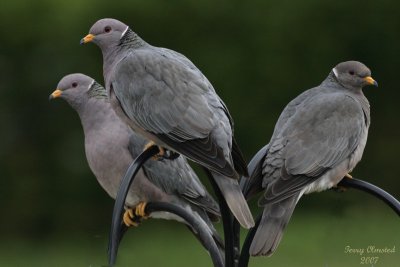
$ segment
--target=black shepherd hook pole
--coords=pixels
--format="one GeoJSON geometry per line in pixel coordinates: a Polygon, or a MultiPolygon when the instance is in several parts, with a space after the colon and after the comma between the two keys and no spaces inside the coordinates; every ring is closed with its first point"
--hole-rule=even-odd
{"type": "Polygon", "coordinates": [[[250,255],[249,252],[250,246],[257,230],[261,220],[262,214],[261,214],[256,218],[255,225],[253,228],[251,228],[247,235],[243,244],[243,245],[239,260],[238,267],[247,267],[249,262],[250,255]]]}
{"type": "Polygon", "coordinates": [[[365,181],[354,178],[350,178],[344,177],[338,185],[339,186],[343,186],[348,188],[352,188],[360,190],[372,195],[383,201],[389,206],[400,216],[400,202],[395,198],[387,192],[380,188],[372,184],[365,181]]]}
{"type": "MultiPolygon", "coordinates": [[[[338,185],[344,187],[357,189],[372,195],[382,200],[396,212],[400,217],[400,202],[391,195],[382,189],[370,183],[360,180],[353,178],[349,178],[345,177],[338,185]]],[[[261,215],[259,215],[256,221],[255,227],[250,230],[245,240],[240,258],[238,267],[247,267],[249,260],[249,249],[261,219],[261,215]]]]}
{"type": "MultiPolygon", "coordinates": [[[[234,247],[238,249],[237,255],[240,255],[236,259],[236,264],[235,266],[239,267],[243,267],[248,265],[249,257],[249,247],[246,247],[246,243],[250,244],[253,239],[257,229],[260,222],[261,216],[258,216],[255,222],[255,226],[249,230],[244,243],[244,247],[240,251],[240,225],[236,219],[234,219],[233,224],[233,235],[234,247]]],[[[253,173],[258,163],[265,154],[268,148],[268,145],[266,145],[261,149],[257,153],[248,164],[248,171],[250,175],[253,173]]],[[[252,195],[250,195],[251,191],[251,187],[247,187],[246,181],[250,178],[242,177],[240,183],[244,197],[248,200],[252,195]]]]}
{"type": "MultiPolygon", "coordinates": [[[[158,146],[153,146],[141,153],[129,167],[120,185],[114,207],[112,221],[112,225],[109,244],[109,265],[112,266],[115,264],[120,241],[128,228],[121,222],[126,197],[130,187],[138,171],[146,161],[159,152],[158,146]]],[[[162,211],[173,213],[186,221],[197,235],[203,245],[209,252],[214,265],[217,267],[223,267],[224,265],[220,252],[214,240],[209,232],[205,229],[203,227],[195,217],[182,208],[173,204],[160,202],[153,202],[151,203],[147,203],[145,210],[146,214],[149,214],[153,212],[162,211]]]]}
{"type": "Polygon", "coordinates": [[[122,225],[121,220],[124,210],[124,206],[125,202],[130,186],[141,167],[146,161],[159,152],[159,148],[156,146],[152,146],[146,150],[141,153],[132,163],[128,168],[120,184],[114,206],[112,218],[111,229],[108,250],[109,261],[109,265],[112,266],[115,264],[118,250],[118,246],[123,234],[126,230],[122,225]]]}
{"type": "MultiPolygon", "coordinates": [[[[389,206],[400,216],[400,202],[395,198],[391,195],[382,189],[370,183],[360,180],[353,178],[349,178],[345,177],[338,185],[344,187],[357,189],[363,191],[380,199],[386,203],[389,206]]],[[[249,254],[249,249],[253,240],[261,219],[262,215],[261,213],[256,219],[255,226],[249,231],[243,244],[240,256],[239,261],[238,267],[247,267],[249,262],[250,255],[249,254]]],[[[265,155],[267,153],[268,145],[266,145],[255,155],[248,165],[249,173],[251,173],[256,169],[257,164],[265,155]]],[[[245,180],[242,179],[241,183],[244,196],[246,197],[246,199],[254,195],[254,191],[249,187],[249,183],[245,183],[245,180]]],[[[260,187],[260,185],[254,184],[250,186],[260,187]]],[[[239,233],[236,233],[236,236],[239,236],[239,233]]],[[[240,243],[240,240],[235,241],[240,243]]],[[[257,190],[261,190],[258,187],[257,190]]]]}
{"type": "Polygon", "coordinates": [[[159,202],[152,202],[147,204],[145,210],[146,214],[149,214],[153,212],[161,211],[173,213],[184,219],[197,234],[201,241],[203,245],[209,252],[212,260],[215,267],[223,267],[224,263],[219,250],[214,240],[211,235],[199,222],[199,220],[189,213],[183,208],[169,203],[159,202]]]}
{"type": "Polygon", "coordinates": [[[203,168],[209,179],[214,191],[218,201],[221,213],[224,233],[225,255],[225,267],[236,267],[234,262],[236,257],[237,258],[240,252],[234,246],[234,241],[233,237],[234,235],[233,222],[234,218],[221,192],[212,175],[208,169],[203,168]]]}
{"type": "MultiPolygon", "coordinates": [[[[400,217],[400,202],[391,195],[382,189],[374,185],[358,179],[346,177],[337,185],[357,189],[363,191],[376,197],[382,200],[396,212],[400,217]]],[[[261,219],[261,215],[259,215],[256,221],[255,227],[251,229],[247,235],[243,245],[242,253],[241,253],[239,261],[239,267],[247,267],[249,263],[249,259],[250,257],[249,252],[250,246],[256,232],[261,219]]]]}

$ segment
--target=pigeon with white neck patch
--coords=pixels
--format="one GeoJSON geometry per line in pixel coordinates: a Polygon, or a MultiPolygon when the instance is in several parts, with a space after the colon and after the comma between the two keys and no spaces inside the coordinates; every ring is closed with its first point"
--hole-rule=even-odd
{"type": "Polygon", "coordinates": [[[181,54],[169,49],[152,46],[143,40],[125,24],[115,19],[101,19],[92,26],[88,34],[82,39],[81,43],[93,42],[100,47],[103,55],[103,72],[106,88],[110,96],[112,105],[117,114],[133,129],[152,141],[160,147],[161,155],[167,149],[183,155],[201,165],[210,171],[214,179],[233,214],[243,227],[248,228],[254,226],[254,220],[238,184],[238,180],[241,175],[247,176],[247,167],[240,150],[233,136],[233,121],[226,106],[216,93],[212,85],[196,66],[187,58],[181,54]]]}
{"type": "Polygon", "coordinates": [[[248,184],[254,187],[252,191],[264,191],[258,203],[263,209],[262,218],[250,248],[250,254],[254,256],[266,255],[271,256],[281,241],[284,230],[290,219],[297,203],[303,194],[325,190],[337,185],[344,176],[350,176],[349,174],[361,159],[366,144],[370,120],[370,106],[361,89],[368,84],[377,86],[377,82],[371,78],[371,72],[364,64],[354,61],[347,61],[337,65],[320,85],[304,92],[289,103],[282,112],[277,122],[269,145],[251,177],[248,184]]]}
{"type": "MultiPolygon", "coordinates": [[[[50,95],[50,99],[60,98],[66,100],[79,115],[83,128],[85,139],[85,150],[88,163],[90,168],[102,187],[112,198],[116,197],[121,180],[128,167],[141,152],[147,140],[135,133],[124,123],[120,120],[111,107],[105,89],[91,77],[77,73],[68,75],[61,79],[55,91],[50,95]]],[[[124,217],[124,221],[127,226],[138,224],[131,217],[141,218],[147,216],[144,212],[144,203],[151,202],[165,202],[174,204],[186,210],[197,219],[200,223],[211,235],[223,252],[223,242],[211,222],[217,221],[220,216],[219,206],[207,191],[187,162],[184,157],[181,156],[174,160],[150,161],[145,163],[138,173],[129,190],[125,205],[130,208],[135,208],[134,214],[124,217]]],[[[153,212],[149,217],[165,219],[173,219],[185,223],[180,217],[168,212],[153,212]]]]}

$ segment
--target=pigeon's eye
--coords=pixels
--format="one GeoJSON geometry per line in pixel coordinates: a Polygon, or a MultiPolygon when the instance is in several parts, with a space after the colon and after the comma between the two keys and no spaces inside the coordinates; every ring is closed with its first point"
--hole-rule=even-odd
{"type": "Polygon", "coordinates": [[[105,34],[106,33],[109,33],[111,31],[111,27],[110,26],[106,26],[104,29],[105,34]]]}
{"type": "Polygon", "coordinates": [[[354,75],[355,74],[354,71],[349,71],[350,76],[351,75],[354,75]]]}
{"type": "Polygon", "coordinates": [[[77,82],[73,82],[72,85],[73,88],[76,88],[78,86],[77,82]]]}

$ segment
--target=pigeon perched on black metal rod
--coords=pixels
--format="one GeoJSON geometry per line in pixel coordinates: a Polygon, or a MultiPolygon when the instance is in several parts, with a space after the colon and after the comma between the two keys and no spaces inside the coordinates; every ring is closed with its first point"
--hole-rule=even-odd
{"type": "Polygon", "coordinates": [[[303,194],[325,190],[337,185],[345,175],[350,177],[349,174],[361,159],[366,144],[370,119],[370,107],[367,99],[362,92],[362,88],[367,85],[378,85],[376,81],[371,78],[371,72],[364,64],[354,61],[342,62],[334,67],[326,79],[318,86],[302,93],[288,104],[281,114],[275,128],[269,144],[244,189],[250,192],[265,190],[258,204],[263,207],[263,213],[261,221],[250,248],[250,254],[254,256],[264,255],[271,256],[279,244],[286,226],[290,219],[297,203],[303,194]],[[262,188],[249,188],[253,186],[262,188]]]}
{"type": "Polygon", "coordinates": [[[172,50],[152,46],[144,41],[125,24],[115,19],[103,19],[96,22],[91,28],[88,35],[82,39],[81,43],[93,42],[101,48],[103,55],[103,73],[107,90],[110,96],[112,105],[117,114],[133,129],[158,145],[163,152],[165,148],[183,155],[205,167],[210,170],[229,207],[233,214],[243,227],[248,228],[254,226],[254,220],[238,184],[238,178],[242,175],[247,175],[247,167],[240,150],[233,136],[233,121],[225,105],[216,93],[212,85],[196,66],[183,55],[172,50]]]}
{"type": "MultiPolygon", "coordinates": [[[[111,107],[105,88],[90,77],[82,74],[70,74],[61,79],[55,91],[50,95],[50,99],[59,98],[66,100],[79,116],[84,130],[86,155],[90,168],[103,188],[111,197],[115,198],[122,178],[131,162],[140,154],[147,141],[142,137],[134,132],[124,123],[120,120],[111,107]]],[[[216,221],[220,216],[219,208],[217,204],[209,194],[183,156],[181,156],[174,160],[152,161],[147,161],[137,175],[131,187],[126,200],[126,207],[135,208],[133,213],[124,215],[124,221],[127,226],[137,225],[137,220],[147,216],[144,212],[146,202],[165,202],[174,204],[185,209],[201,222],[222,249],[223,243],[211,221],[216,221]]],[[[184,222],[180,217],[168,212],[154,212],[149,216],[153,218],[172,219],[184,222]]]]}

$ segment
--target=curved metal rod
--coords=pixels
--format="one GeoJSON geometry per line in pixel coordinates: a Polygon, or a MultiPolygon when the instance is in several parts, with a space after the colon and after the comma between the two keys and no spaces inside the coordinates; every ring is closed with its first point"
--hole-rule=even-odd
{"type": "Polygon", "coordinates": [[[235,267],[234,260],[235,262],[235,258],[238,258],[240,252],[237,249],[235,250],[233,236],[234,236],[233,223],[234,218],[222,194],[211,173],[208,169],[204,168],[203,169],[207,175],[210,182],[217,198],[220,209],[222,220],[224,233],[225,255],[225,267],[235,267]],[[237,256],[234,251],[237,251],[237,256]]]}
{"type": "Polygon", "coordinates": [[[147,204],[145,210],[146,214],[149,214],[153,212],[161,211],[173,213],[185,220],[196,233],[204,247],[208,250],[212,259],[214,266],[219,267],[223,267],[224,263],[222,257],[216,244],[210,233],[202,226],[198,219],[188,212],[183,208],[170,203],[158,202],[151,202],[147,204]]]}
{"type": "Polygon", "coordinates": [[[131,164],[128,168],[120,184],[114,206],[112,218],[111,229],[108,250],[109,265],[112,266],[115,264],[118,250],[119,243],[125,231],[122,225],[122,216],[123,214],[125,201],[130,187],[137,173],[141,167],[146,161],[159,152],[159,148],[156,146],[152,146],[146,150],[141,153],[131,164]]]}
{"type": "MultiPolygon", "coordinates": [[[[145,211],[146,214],[150,214],[154,212],[168,212],[173,213],[178,216],[185,220],[190,231],[197,236],[199,240],[204,247],[210,254],[214,267],[224,267],[223,259],[217,246],[213,238],[209,232],[203,228],[200,222],[196,218],[181,207],[177,206],[173,204],[162,202],[150,202],[146,204],[145,211]]],[[[119,235],[118,242],[119,244],[125,232],[129,229],[122,223],[121,231],[119,235]]]]}
{"type": "MultiPolygon", "coordinates": [[[[400,217],[400,202],[391,195],[382,189],[370,183],[357,179],[344,177],[338,185],[339,186],[347,187],[357,189],[365,192],[378,198],[382,200],[396,212],[400,217]]],[[[250,230],[246,237],[242,250],[239,261],[238,267],[247,267],[248,265],[250,255],[249,254],[249,249],[257,229],[261,220],[262,214],[260,214],[256,221],[255,227],[250,230]]]]}
{"type": "MultiPolygon", "coordinates": [[[[243,247],[241,252],[240,249],[240,225],[238,221],[233,217],[233,242],[234,242],[233,246],[237,252],[238,258],[235,258],[235,266],[242,267],[247,266],[249,259],[249,247],[243,247]]],[[[269,144],[267,144],[256,153],[251,160],[248,165],[248,171],[250,175],[253,173],[259,161],[264,157],[269,146],[269,144]]],[[[240,180],[240,185],[244,196],[247,200],[254,195],[252,193],[254,191],[249,182],[249,178],[243,177],[240,180]]],[[[261,216],[256,219],[255,226],[251,229],[249,231],[246,238],[244,245],[245,246],[247,241],[251,243],[253,239],[258,226],[259,225],[261,216]]]]}
{"type": "Polygon", "coordinates": [[[262,216],[262,214],[260,214],[257,218],[255,222],[255,226],[249,230],[249,231],[244,242],[239,260],[238,267],[247,267],[249,262],[250,255],[249,252],[250,246],[254,238],[256,232],[260,223],[262,216]]]}
{"type": "MultiPolygon", "coordinates": [[[[121,240],[128,228],[122,222],[123,209],[128,191],[137,173],[144,163],[159,152],[158,146],[152,146],[137,157],[128,168],[124,177],[122,180],[119,188],[114,206],[112,221],[112,225],[109,243],[109,247],[108,251],[109,255],[109,265],[111,266],[115,265],[119,244],[121,240]]],[[[185,220],[188,224],[196,233],[202,244],[209,252],[215,267],[223,267],[224,265],[220,252],[211,234],[204,229],[195,217],[182,208],[172,204],[159,202],[154,202],[152,203],[147,203],[145,210],[147,214],[158,211],[165,211],[173,213],[185,220]]]]}
{"type": "Polygon", "coordinates": [[[354,178],[348,178],[346,177],[341,180],[341,182],[337,185],[356,189],[363,191],[376,197],[384,202],[389,206],[400,216],[400,202],[395,198],[387,192],[380,188],[372,184],[365,181],[354,178]]]}

